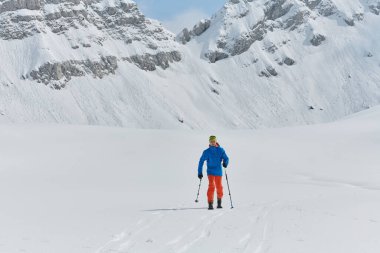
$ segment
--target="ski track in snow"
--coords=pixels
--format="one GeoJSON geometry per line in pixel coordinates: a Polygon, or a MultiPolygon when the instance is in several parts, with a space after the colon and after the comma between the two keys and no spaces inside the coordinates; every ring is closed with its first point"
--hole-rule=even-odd
{"type": "Polygon", "coordinates": [[[115,236],[114,239],[109,242],[103,247],[96,252],[98,253],[102,253],[119,252],[119,249],[122,248],[124,252],[125,250],[133,248],[135,244],[136,239],[135,238],[145,231],[151,228],[153,224],[163,218],[164,214],[157,212],[151,215],[150,217],[146,218],[139,219],[136,224],[123,232],[115,236]]]}
{"type": "MultiPolygon", "coordinates": [[[[269,238],[268,234],[270,225],[267,220],[275,204],[269,204],[260,206],[252,205],[246,207],[236,208],[232,210],[226,207],[220,210],[217,209],[201,215],[189,228],[179,234],[166,234],[162,240],[153,251],[156,252],[174,252],[178,253],[191,252],[199,252],[202,246],[207,244],[211,241],[216,243],[212,247],[218,252],[253,252],[258,253],[265,252],[269,238]],[[236,221],[236,216],[244,216],[248,218],[240,226],[234,225],[236,221]],[[236,239],[233,243],[229,242],[228,244],[223,243],[225,239],[231,237],[232,233],[236,239]]],[[[145,214],[143,218],[110,241],[97,251],[97,253],[128,252],[147,252],[143,249],[145,244],[154,242],[155,238],[147,239],[144,237],[138,237],[145,231],[156,231],[152,233],[158,235],[162,228],[161,224],[176,224],[173,220],[177,219],[176,211],[185,210],[181,208],[174,208],[172,209],[162,209],[162,211],[154,211],[151,213],[145,214]]],[[[175,227],[172,231],[182,231],[183,227],[175,227]]],[[[191,214],[190,219],[195,217],[191,214]]],[[[196,211],[194,214],[199,215],[196,211]]]]}

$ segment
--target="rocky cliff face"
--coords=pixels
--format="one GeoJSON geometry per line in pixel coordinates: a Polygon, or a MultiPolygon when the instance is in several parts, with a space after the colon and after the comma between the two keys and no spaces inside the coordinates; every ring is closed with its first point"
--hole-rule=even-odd
{"type": "Polygon", "coordinates": [[[157,49],[160,45],[160,41],[168,41],[173,39],[171,34],[165,31],[162,26],[155,21],[147,19],[139,10],[134,2],[127,0],[66,0],[62,1],[54,0],[0,0],[0,7],[1,21],[0,32],[0,38],[7,40],[14,39],[22,39],[40,33],[45,33],[50,31],[56,34],[64,34],[71,29],[87,29],[94,27],[99,30],[110,36],[114,39],[121,40],[128,44],[134,41],[143,41],[146,46],[153,49],[157,49]]]}
{"type": "MultiPolygon", "coordinates": [[[[355,22],[363,20],[365,14],[370,12],[379,16],[379,11],[380,2],[376,0],[363,1],[363,4],[358,3],[354,10],[345,11],[341,8],[338,8],[337,1],[329,0],[278,0],[274,1],[268,0],[229,0],[221,10],[210,20],[206,22],[202,21],[198,24],[194,26],[194,30],[189,31],[186,27],[178,36],[177,40],[185,44],[191,40],[191,38],[198,36],[204,36],[208,46],[205,50],[204,55],[211,63],[224,59],[231,56],[238,55],[248,51],[255,42],[264,40],[268,33],[272,33],[280,30],[301,32],[306,30],[310,31],[305,39],[314,46],[318,46],[326,39],[324,35],[320,34],[313,29],[312,24],[321,17],[329,17],[339,22],[343,22],[349,26],[354,26],[355,22]],[[202,35],[209,27],[211,31],[206,35],[202,35]],[[214,43],[207,43],[212,40],[214,43]],[[197,30],[201,32],[194,32],[197,30]]],[[[345,3],[349,9],[353,1],[345,3]]]]}
{"type": "MultiPolygon", "coordinates": [[[[54,54],[54,50],[64,50],[66,55],[71,54],[75,55],[77,50],[79,55],[85,53],[80,60],[75,58],[62,61],[58,59],[48,59],[37,66],[30,66],[33,68],[27,73],[23,73],[22,78],[26,79],[30,78],[38,82],[42,82],[55,88],[62,88],[70,81],[72,76],[82,76],[90,74],[98,78],[114,73],[118,66],[118,62],[132,63],[144,70],[155,70],[157,66],[167,68],[170,63],[181,60],[181,55],[175,43],[173,34],[167,31],[156,21],[148,19],[141,13],[134,2],[127,0],[68,0],[64,1],[52,0],[0,0],[0,39],[7,41],[24,40],[34,36],[47,40],[53,37],[52,43],[61,43],[63,39],[71,47],[65,48],[63,44],[54,49],[49,45],[43,45],[54,54]],[[119,55],[109,53],[109,48],[104,44],[117,42],[123,54],[119,55]],[[95,51],[99,56],[94,58],[94,50],[86,50],[92,47],[96,47],[95,51]]],[[[38,51],[40,45],[34,45],[38,51]]]]}

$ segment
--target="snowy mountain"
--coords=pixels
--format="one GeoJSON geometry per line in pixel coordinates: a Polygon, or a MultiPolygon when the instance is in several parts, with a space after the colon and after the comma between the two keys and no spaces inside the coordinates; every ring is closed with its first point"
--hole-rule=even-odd
{"type": "Polygon", "coordinates": [[[186,29],[176,37],[157,22],[144,16],[132,0],[80,0],[76,1],[34,0],[0,0],[0,122],[15,122],[89,124],[108,125],[138,128],[184,128],[188,129],[276,127],[330,121],[375,105],[380,104],[380,50],[378,28],[380,20],[380,0],[275,0],[230,0],[209,20],[203,20],[190,29],[186,29]]]}
{"type": "Polygon", "coordinates": [[[127,0],[103,1],[2,1],[1,10],[1,32],[0,36],[4,49],[13,50],[7,53],[12,53],[26,60],[21,62],[13,56],[12,61],[7,63],[8,69],[14,70],[23,80],[28,79],[51,86],[56,89],[64,88],[66,84],[74,77],[79,77],[91,75],[96,78],[101,78],[110,74],[114,74],[118,66],[118,61],[127,61],[136,64],[139,68],[153,70],[158,66],[167,69],[169,61],[180,61],[180,55],[173,42],[173,35],[168,32],[156,21],[146,19],[140,12],[134,2],[127,0]]]}
{"type": "MultiPolygon", "coordinates": [[[[279,0],[275,1],[261,0],[230,0],[226,4],[211,20],[201,20],[190,32],[186,27],[178,38],[184,45],[194,37],[201,36],[204,44],[204,56],[208,58],[212,63],[230,56],[239,55],[249,51],[255,42],[263,41],[262,46],[268,52],[274,54],[278,51],[285,53],[282,47],[292,42],[289,37],[293,37],[293,41],[299,39],[303,39],[304,45],[320,46],[326,39],[327,29],[333,29],[327,26],[325,16],[342,26],[353,26],[364,19],[365,13],[372,13],[379,16],[380,2],[376,0],[362,1],[302,0],[279,0]],[[284,31],[291,34],[285,36],[284,31]],[[206,30],[211,30],[204,34],[206,30]]],[[[295,63],[293,59],[289,58],[282,59],[278,57],[279,64],[284,63],[291,66],[295,63]]]]}

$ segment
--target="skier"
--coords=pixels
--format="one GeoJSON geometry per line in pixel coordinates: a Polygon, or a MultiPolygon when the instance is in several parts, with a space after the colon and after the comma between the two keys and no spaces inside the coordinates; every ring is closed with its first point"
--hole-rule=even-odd
{"type": "Polygon", "coordinates": [[[217,192],[217,208],[222,208],[221,201],[222,203],[223,192],[222,179],[223,173],[221,163],[223,163],[223,167],[227,168],[229,161],[229,159],[225,152],[225,150],[221,147],[217,141],[216,136],[209,136],[209,148],[204,151],[199,161],[198,170],[198,178],[201,179],[203,178],[203,167],[204,161],[207,161],[207,172],[209,183],[207,194],[208,204],[209,206],[209,210],[215,209],[213,207],[215,187],[217,192]]]}

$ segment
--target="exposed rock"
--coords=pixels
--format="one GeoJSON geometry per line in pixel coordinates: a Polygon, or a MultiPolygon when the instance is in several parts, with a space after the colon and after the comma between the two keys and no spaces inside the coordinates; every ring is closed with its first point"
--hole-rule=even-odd
{"type": "Polygon", "coordinates": [[[277,71],[271,66],[270,65],[266,67],[266,69],[261,71],[259,75],[260,77],[265,76],[265,77],[276,76],[278,75],[277,71]]]}
{"type": "Polygon", "coordinates": [[[292,7],[293,6],[291,3],[287,3],[287,0],[278,0],[276,1],[269,1],[267,4],[265,12],[265,15],[268,20],[274,20],[287,14],[292,7]]]}
{"type": "Polygon", "coordinates": [[[270,44],[266,49],[266,51],[273,54],[274,53],[278,50],[278,48],[275,44],[271,43],[270,44]]]}
{"type": "Polygon", "coordinates": [[[226,53],[219,51],[211,51],[207,53],[206,53],[205,57],[208,58],[211,63],[215,63],[215,62],[229,57],[230,56],[226,53]]]}
{"type": "MultiPolygon", "coordinates": [[[[170,62],[181,60],[181,56],[176,47],[173,34],[166,31],[158,21],[148,19],[140,12],[135,3],[127,1],[114,1],[110,4],[103,4],[109,0],[0,0],[0,40],[20,40],[41,33],[53,32],[57,36],[65,36],[68,40],[73,51],[81,47],[86,48],[102,45],[108,40],[123,41],[126,45],[137,41],[141,46],[141,55],[132,56],[129,60],[143,69],[155,69],[155,66],[160,66],[164,69],[168,67],[170,62]],[[84,31],[89,30],[91,32],[83,32],[83,36],[71,30],[80,30],[84,31]],[[168,41],[173,42],[173,47],[168,49],[168,41]],[[173,52],[166,53],[169,49],[173,52]],[[29,11],[17,11],[26,9],[29,11]]],[[[48,62],[31,72],[28,76],[35,80],[52,86],[56,88],[62,88],[74,76],[82,76],[89,74],[100,78],[113,72],[117,67],[116,56],[106,56],[98,62],[86,60],[68,60],[61,62],[48,62]]],[[[196,33],[201,32],[209,27],[211,21],[206,21],[196,26],[196,33]]]]}
{"type": "Polygon", "coordinates": [[[0,3],[0,13],[2,16],[0,19],[0,39],[10,40],[11,39],[21,39],[32,36],[38,33],[46,33],[49,29],[54,33],[59,34],[63,34],[72,29],[86,29],[92,25],[110,35],[114,39],[122,40],[129,45],[133,41],[139,41],[146,44],[152,44],[152,40],[161,41],[173,40],[174,38],[171,33],[164,32],[162,26],[148,19],[140,12],[135,3],[120,1],[115,1],[116,6],[108,6],[101,4],[99,0],[64,0],[60,1],[56,0],[2,0],[0,3]],[[28,9],[36,12],[17,13],[13,12],[21,9],[28,9]]]}
{"type": "Polygon", "coordinates": [[[221,85],[221,83],[217,80],[213,78],[211,78],[212,83],[216,84],[217,85],[221,85]]]}
{"type": "MultiPolygon", "coordinates": [[[[221,49],[215,52],[213,49],[205,56],[210,59],[210,62],[214,62],[227,57],[230,55],[232,56],[239,55],[249,50],[253,43],[263,40],[268,31],[272,31],[277,28],[288,29],[293,30],[305,23],[306,19],[310,14],[310,12],[306,10],[295,11],[292,15],[281,20],[280,18],[284,17],[294,6],[290,1],[284,0],[278,0],[274,1],[268,1],[265,6],[264,13],[264,17],[251,27],[249,31],[242,32],[239,36],[237,36],[228,42],[221,36],[217,41],[217,48],[221,49]]],[[[276,45],[273,47],[268,47],[267,50],[273,54],[277,49],[276,45]]],[[[247,4],[246,0],[242,1],[237,1],[244,7],[243,3],[247,4]]],[[[323,0],[317,0],[318,3],[323,0]]],[[[313,4],[311,0],[309,4],[313,4]]]]}
{"type": "Polygon", "coordinates": [[[295,13],[296,14],[292,16],[285,20],[284,25],[283,23],[283,28],[293,30],[300,26],[301,24],[305,23],[307,17],[309,17],[310,13],[309,11],[305,10],[303,11],[299,11],[295,13]]]}
{"type": "Polygon", "coordinates": [[[211,91],[217,95],[220,95],[219,91],[214,88],[211,88],[211,91]]]}
{"type": "Polygon", "coordinates": [[[310,41],[313,46],[318,46],[322,44],[322,42],[326,40],[326,37],[323,35],[319,34],[316,34],[312,36],[314,37],[310,40],[310,41]]]}
{"type": "Polygon", "coordinates": [[[152,71],[156,70],[156,67],[159,66],[163,69],[167,69],[169,67],[169,63],[175,62],[179,62],[181,59],[181,54],[177,51],[173,51],[171,52],[160,52],[154,55],[150,54],[139,55],[135,55],[127,58],[123,58],[123,59],[135,64],[138,67],[143,70],[152,71]]]}
{"type": "MultiPolygon", "coordinates": [[[[98,17],[90,17],[90,22],[94,24],[98,29],[106,31],[113,39],[123,40],[127,45],[134,41],[138,41],[150,46],[154,44],[153,40],[158,41],[166,41],[174,39],[170,33],[166,33],[161,25],[157,24],[150,20],[145,18],[145,17],[139,10],[135,3],[126,3],[120,2],[120,6],[115,6],[118,8],[110,10],[109,8],[105,8],[101,5],[93,4],[91,6],[98,15],[98,17]]],[[[158,48],[158,45],[154,46],[158,48]]]]}
{"type": "Polygon", "coordinates": [[[270,77],[270,74],[266,71],[268,70],[262,70],[259,75],[260,77],[264,77],[262,76],[266,77],[270,77]]]}
{"type": "Polygon", "coordinates": [[[271,66],[267,66],[266,69],[269,73],[269,74],[273,76],[277,76],[278,74],[276,70],[271,66]]]}
{"type": "Polygon", "coordinates": [[[295,61],[292,59],[288,57],[285,57],[283,61],[283,63],[289,66],[291,66],[295,64],[295,61]]]}
{"type": "Polygon", "coordinates": [[[318,9],[319,14],[326,17],[334,14],[338,11],[337,8],[334,3],[330,0],[322,0],[320,4],[318,5],[316,9],[318,9]]]}
{"type": "Polygon", "coordinates": [[[260,22],[254,26],[250,32],[246,34],[242,34],[239,38],[235,39],[234,43],[231,49],[229,50],[232,56],[241,54],[247,51],[255,41],[260,40],[262,40],[267,31],[266,31],[264,22],[260,22]]]}
{"type": "Polygon", "coordinates": [[[353,14],[353,19],[357,20],[358,21],[362,21],[364,18],[364,13],[357,13],[353,14]]]}
{"type": "Polygon", "coordinates": [[[178,34],[176,40],[182,43],[183,44],[185,44],[190,41],[192,37],[199,36],[205,32],[210,26],[211,25],[211,21],[208,19],[203,19],[197,23],[190,32],[187,28],[186,28],[182,30],[182,32],[178,34]]]}
{"type": "Polygon", "coordinates": [[[315,9],[321,2],[323,0],[302,0],[306,5],[307,6],[311,9],[315,9]]]}
{"type": "Polygon", "coordinates": [[[345,18],[344,20],[346,24],[350,26],[354,26],[355,24],[355,23],[354,19],[350,18],[345,18]]]}
{"type": "Polygon", "coordinates": [[[205,32],[210,26],[211,22],[209,19],[203,19],[194,26],[192,31],[195,36],[198,36],[205,32]]]}
{"type": "Polygon", "coordinates": [[[370,11],[376,15],[379,15],[380,13],[380,2],[378,2],[377,5],[373,5],[375,4],[369,6],[370,11]]]}
{"type": "Polygon", "coordinates": [[[227,40],[226,42],[225,38],[220,38],[217,42],[217,48],[223,49],[226,48],[227,44],[227,40]]]}
{"type": "Polygon", "coordinates": [[[116,57],[112,56],[101,57],[100,61],[90,61],[92,60],[76,61],[75,60],[56,63],[52,63],[48,62],[41,66],[38,70],[34,70],[30,73],[30,77],[38,82],[41,82],[47,85],[51,84],[50,85],[54,88],[59,89],[65,87],[66,83],[71,80],[72,77],[84,76],[88,74],[92,74],[96,78],[103,78],[105,75],[114,74],[118,66],[116,57]]]}
{"type": "Polygon", "coordinates": [[[183,44],[185,44],[191,40],[191,35],[188,29],[186,28],[184,28],[180,34],[179,33],[176,39],[183,44]]]}
{"type": "Polygon", "coordinates": [[[22,9],[37,10],[41,8],[41,0],[9,0],[5,1],[3,0],[1,4],[0,2],[0,14],[4,12],[10,11],[14,11],[22,9]]]}

